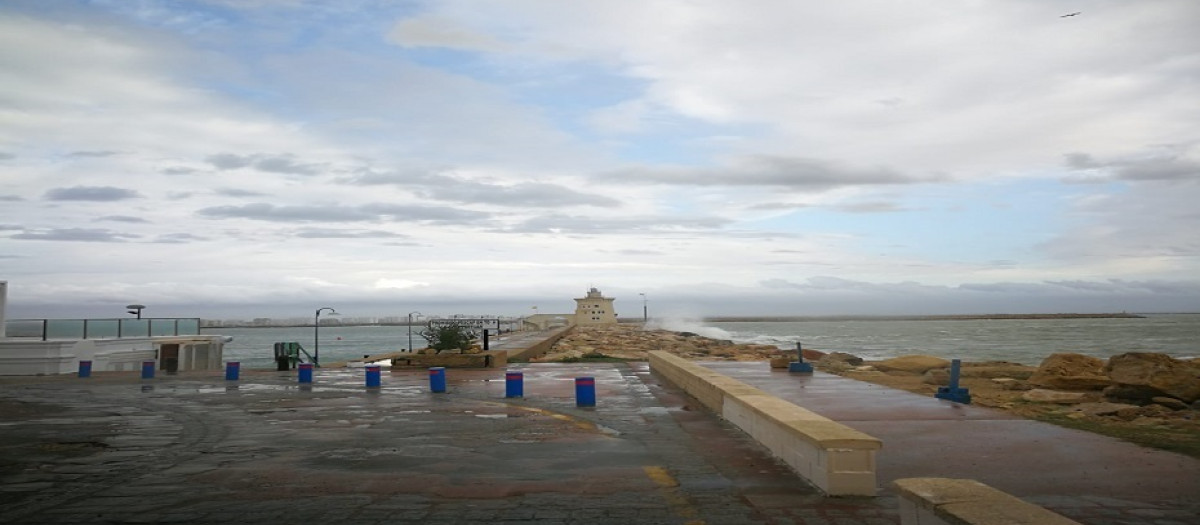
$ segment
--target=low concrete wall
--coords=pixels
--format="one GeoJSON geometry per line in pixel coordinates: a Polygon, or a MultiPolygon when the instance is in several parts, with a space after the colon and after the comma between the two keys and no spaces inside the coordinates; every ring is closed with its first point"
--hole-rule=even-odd
{"type": "Polygon", "coordinates": [[[516,348],[507,350],[507,357],[509,361],[516,360],[526,360],[538,357],[548,352],[553,345],[569,333],[574,329],[574,325],[559,328],[549,333],[547,337],[541,341],[525,348],[516,348]]]}
{"type": "Polygon", "coordinates": [[[0,341],[0,375],[47,375],[77,373],[79,360],[93,360],[93,371],[138,371],[143,361],[158,361],[160,347],[165,344],[180,345],[179,370],[194,370],[219,369],[222,362],[224,339],[220,336],[165,336],[149,338],[98,339],[33,341],[10,338],[0,341]]]}
{"type": "Polygon", "coordinates": [[[893,482],[900,497],[901,525],[1080,525],[1079,523],[1037,505],[1029,503],[977,481],[968,479],[926,478],[907,478],[893,482]]]}
{"type": "Polygon", "coordinates": [[[648,354],[651,369],[684,390],[712,410],[740,428],[828,495],[835,496],[874,496],[876,492],[876,474],[875,453],[883,446],[880,440],[773,396],[751,386],[668,353],[655,351],[648,354]]]}

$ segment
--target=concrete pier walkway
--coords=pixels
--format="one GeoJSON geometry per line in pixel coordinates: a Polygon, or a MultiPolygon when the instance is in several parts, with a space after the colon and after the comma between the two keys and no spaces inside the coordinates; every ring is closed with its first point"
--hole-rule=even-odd
{"type": "Polygon", "coordinates": [[[898,523],[895,498],[826,499],[747,437],[649,373],[647,363],[521,364],[511,368],[524,371],[524,399],[505,399],[504,369],[447,370],[449,393],[433,394],[426,370],[385,370],[381,388],[366,389],[363,369],[318,369],[312,386],[299,385],[293,372],[243,370],[240,381],[225,381],[222,374],[192,372],[141,381],[137,373],[98,373],[91,377],[0,377],[0,523],[286,523],[561,524],[745,524],[890,525],[898,523]],[[596,377],[597,407],[575,407],[574,377],[596,377]]]}
{"type": "Polygon", "coordinates": [[[817,413],[883,440],[884,446],[877,456],[879,482],[885,486],[895,479],[914,477],[972,478],[1033,503],[1039,504],[1083,523],[1152,523],[1158,525],[1200,524],[1200,460],[1169,452],[1146,448],[1112,438],[1016,417],[998,410],[959,404],[819,372],[813,375],[793,374],[758,363],[706,362],[702,365],[817,413]]]}

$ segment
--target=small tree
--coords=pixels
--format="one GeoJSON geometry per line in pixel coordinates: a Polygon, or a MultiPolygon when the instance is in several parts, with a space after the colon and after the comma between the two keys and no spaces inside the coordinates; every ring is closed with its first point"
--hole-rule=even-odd
{"type": "Polygon", "coordinates": [[[456,350],[465,351],[469,349],[476,338],[473,332],[461,325],[443,325],[431,327],[420,333],[429,342],[429,346],[439,352],[445,350],[456,350]]]}

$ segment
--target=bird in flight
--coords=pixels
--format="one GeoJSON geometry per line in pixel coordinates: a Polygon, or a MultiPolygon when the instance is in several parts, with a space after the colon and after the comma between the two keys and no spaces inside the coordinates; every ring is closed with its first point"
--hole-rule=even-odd
{"type": "Polygon", "coordinates": [[[1073,17],[1081,14],[1081,12],[1074,12],[1069,14],[1061,15],[1060,18],[1062,18],[1073,17]]]}

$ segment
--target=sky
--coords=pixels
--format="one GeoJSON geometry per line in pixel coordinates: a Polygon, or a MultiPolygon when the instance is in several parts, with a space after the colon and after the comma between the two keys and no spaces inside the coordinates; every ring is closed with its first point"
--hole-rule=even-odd
{"type": "Polygon", "coordinates": [[[630,1],[140,0],[7,0],[0,4],[0,280],[8,280],[8,318],[125,316],[125,304],[144,303],[146,316],[228,318],[305,316],[326,305],[348,315],[568,313],[591,286],[614,298],[621,317],[660,316],[1200,311],[1200,31],[1200,3],[1192,0],[1078,1],[630,1]]]}

